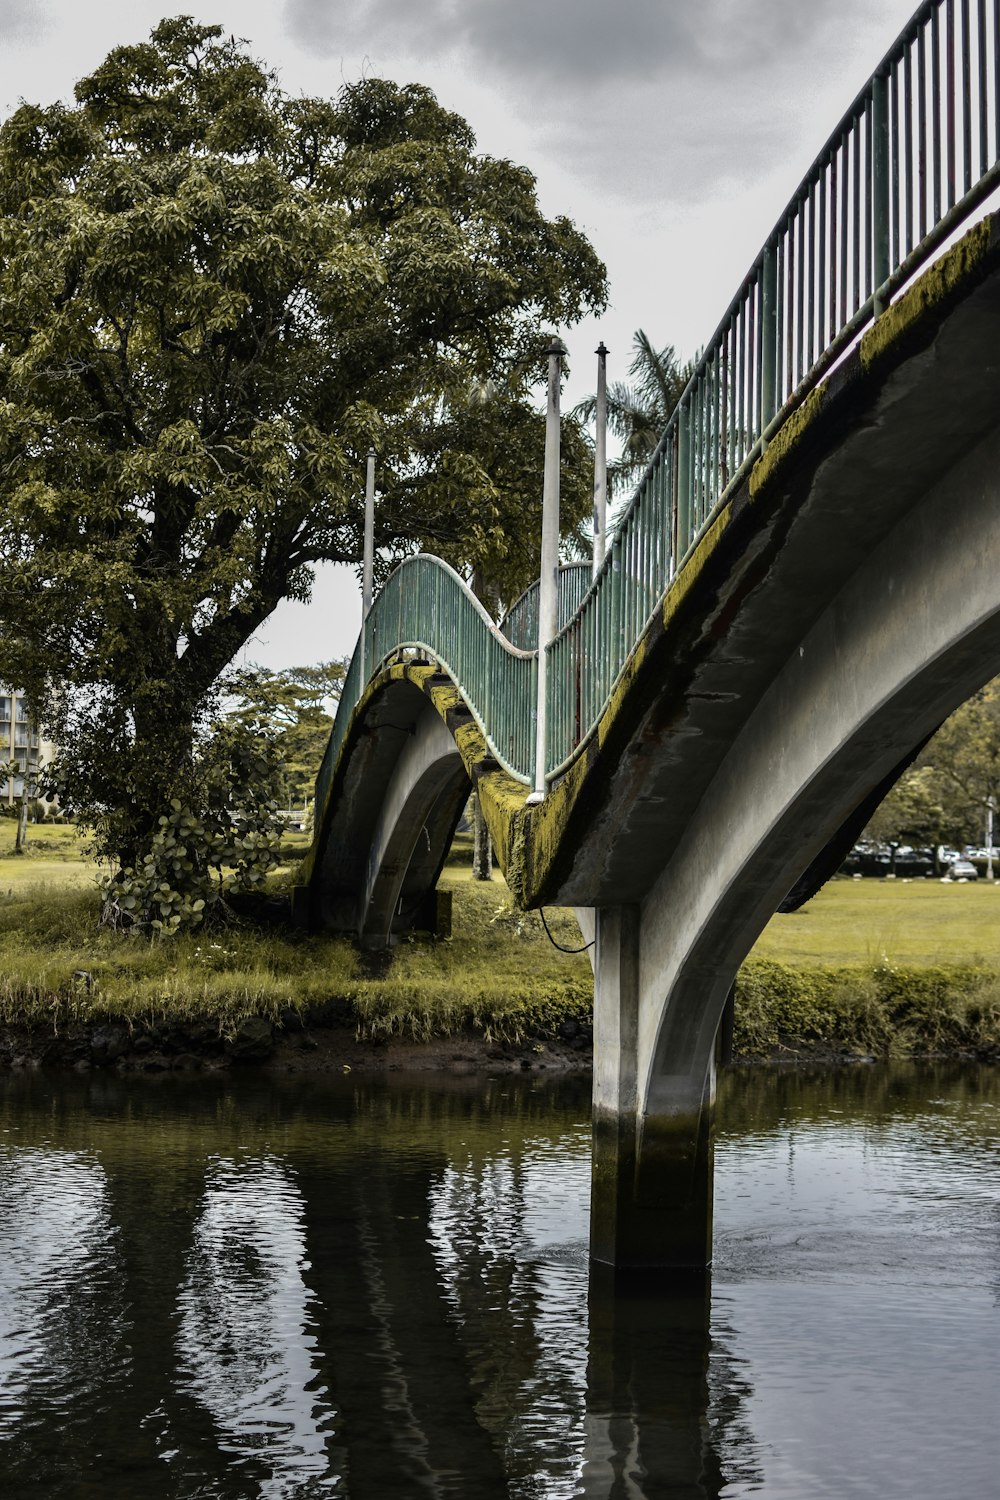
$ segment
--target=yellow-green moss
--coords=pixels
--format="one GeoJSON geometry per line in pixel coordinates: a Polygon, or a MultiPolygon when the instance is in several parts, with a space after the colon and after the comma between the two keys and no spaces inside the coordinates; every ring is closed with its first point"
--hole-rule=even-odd
{"type": "Polygon", "coordinates": [[[826,397],[826,385],[820,385],[810,392],[803,402],[782,425],[752,469],[749,488],[751,500],[755,499],[759,493],[797,450],[807,432],[823,408],[826,397]]]}
{"type": "Polygon", "coordinates": [[[992,238],[992,219],[983,219],[935,263],[931,265],[905,293],[882,313],[861,340],[860,357],[863,369],[868,373],[886,357],[894,354],[897,343],[972,276],[977,274],[990,249],[992,238]]]}
{"type": "Polygon", "coordinates": [[[645,658],[646,643],[644,638],[640,638],[631,656],[626,663],[621,675],[602,714],[597,727],[597,738],[599,747],[603,746],[621,711],[622,706],[626,699],[645,658]]]}

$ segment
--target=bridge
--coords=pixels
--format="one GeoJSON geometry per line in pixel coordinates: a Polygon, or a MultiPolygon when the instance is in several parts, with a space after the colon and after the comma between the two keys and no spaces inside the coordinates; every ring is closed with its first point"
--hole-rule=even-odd
{"type": "Polygon", "coordinates": [[[539,600],[530,592],[501,628],[447,564],[423,555],[403,562],[366,616],[317,785],[316,839],[305,869],[312,920],[376,946],[423,924],[456,822],[474,784],[507,882],[520,905],[571,904],[595,946],[592,1256],[617,1268],[703,1272],[711,1259],[712,1141],[717,1035],[737,969],[772,914],[805,901],[832,873],[881,798],[943,718],[1000,669],[1000,222],[989,201],[1000,187],[1000,3],[930,0],[921,6],[845,114],[789,202],[707,346],[593,581],[575,569],[560,572],[561,620],[537,642],[539,600]]]}

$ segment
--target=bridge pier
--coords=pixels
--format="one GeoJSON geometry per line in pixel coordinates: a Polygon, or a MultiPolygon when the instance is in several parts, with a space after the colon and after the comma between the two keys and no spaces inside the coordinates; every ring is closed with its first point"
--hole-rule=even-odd
{"type": "Polygon", "coordinates": [[[597,908],[596,913],[591,1257],[615,1268],[619,1274],[659,1271],[675,1286],[706,1278],[712,1255],[713,1137],[715,1087],[714,1050],[704,1057],[695,1054],[685,1066],[672,1059],[673,1072],[659,1074],[647,1085],[641,1075],[642,966],[641,959],[643,912],[638,905],[597,908]]]}

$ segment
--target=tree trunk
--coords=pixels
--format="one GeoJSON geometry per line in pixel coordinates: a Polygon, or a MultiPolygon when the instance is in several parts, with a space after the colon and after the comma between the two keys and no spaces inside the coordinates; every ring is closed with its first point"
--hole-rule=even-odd
{"type": "Polygon", "coordinates": [[[498,592],[494,583],[479,569],[474,569],[472,576],[471,584],[472,590],[494,620],[498,618],[500,613],[498,592]]]}
{"type": "Polygon", "coordinates": [[[24,853],[27,837],[28,807],[28,772],[26,766],[24,776],[17,826],[14,849],[14,853],[19,855],[24,853]]]}
{"type": "Polygon", "coordinates": [[[492,848],[490,834],[482,810],[478,793],[473,793],[473,824],[474,838],[473,861],[473,879],[485,881],[492,879],[492,848]]]}

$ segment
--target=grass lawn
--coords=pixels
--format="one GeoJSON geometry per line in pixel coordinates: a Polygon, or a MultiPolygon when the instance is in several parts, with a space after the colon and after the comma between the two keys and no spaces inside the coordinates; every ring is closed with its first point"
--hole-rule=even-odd
{"type": "Polygon", "coordinates": [[[97,868],[84,854],[84,843],[75,826],[68,824],[29,824],[26,851],[20,855],[13,854],[17,825],[14,819],[0,817],[0,898],[14,896],[30,887],[39,889],[76,888],[93,886],[97,868]]]}
{"type": "Polygon", "coordinates": [[[799,912],[774,916],[754,948],[754,955],[792,965],[867,964],[925,965],[980,962],[1000,969],[1000,881],[963,884],[933,880],[895,881],[838,879],[830,882],[799,912]]]}
{"type": "MultiPolygon", "coordinates": [[[[440,881],[453,895],[453,936],[447,941],[404,940],[388,954],[361,954],[347,938],[234,923],[165,940],[126,937],[99,928],[95,870],[72,826],[32,826],[28,854],[13,856],[14,822],[0,819],[0,1023],[42,1022],[54,1028],[106,1019],[185,1029],[205,1022],[231,1036],[250,1015],[279,1019],[290,1008],[346,1021],[364,1038],[400,1036],[424,1040],[471,1031],[490,1039],[519,1043],[554,1034],[567,1019],[587,1027],[592,997],[591,965],[585,952],[563,953],[550,943],[537,912],[518,912],[499,873],[490,883],[471,879],[469,841],[458,840],[440,881]]],[[[979,884],[835,880],[798,913],[773,918],[737,980],[736,1051],[746,1057],[807,1054],[819,1047],[837,1055],[938,1052],[994,1054],[1000,1046],[1000,888],[979,884]]],[[[581,945],[579,930],[570,911],[547,909],[552,936],[568,950],[581,945]]],[[[306,839],[291,835],[288,864],[276,876],[277,889],[293,880],[306,839]]]]}
{"type": "MultiPolygon", "coordinates": [[[[489,1037],[519,1041],[538,1032],[550,1032],[568,1017],[587,1019],[593,989],[587,955],[561,953],[548,941],[538,915],[514,910],[504,881],[473,882],[464,851],[457,850],[441,881],[455,896],[452,940],[403,942],[388,955],[361,955],[346,937],[260,929],[242,922],[184,934],[169,940],[124,937],[97,927],[99,902],[93,866],[71,826],[40,827],[29,830],[30,853],[13,855],[14,823],[0,818],[0,1021],[162,1017],[178,1022],[210,1017],[231,1030],[247,1015],[279,1016],[283,1009],[348,1005],[363,1036],[406,1035],[421,1038],[452,1034],[470,1025],[489,1037]]],[[[547,912],[555,940],[571,949],[581,942],[571,913],[547,912]]],[[[305,839],[295,834],[288,840],[291,863],[276,873],[279,885],[290,878],[305,839]]]]}

